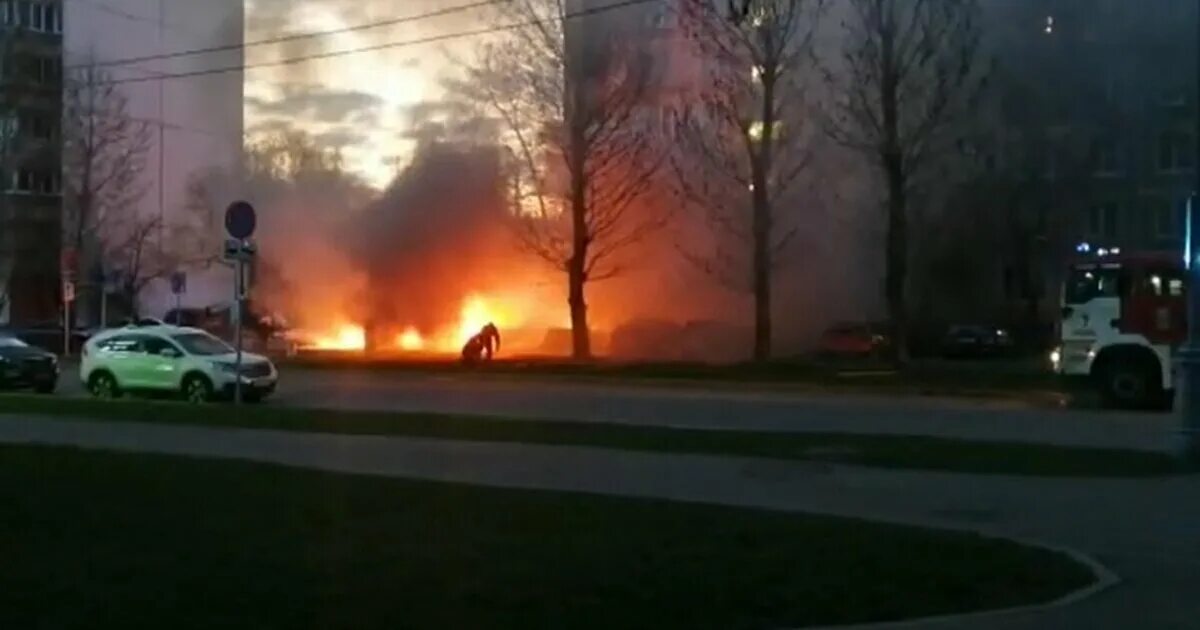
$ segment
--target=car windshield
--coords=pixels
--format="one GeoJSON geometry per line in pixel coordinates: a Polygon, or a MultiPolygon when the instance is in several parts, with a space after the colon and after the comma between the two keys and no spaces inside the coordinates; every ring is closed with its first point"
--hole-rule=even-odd
{"type": "Polygon", "coordinates": [[[12,337],[2,336],[4,337],[0,337],[0,348],[24,348],[29,346],[19,339],[12,337]]]}
{"type": "Polygon", "coordinates": [[[209,356],[227,354],[234,352],[233,348],[217,337],[205,333],[195,332],[171,336],[173,340],[183,347],[189,354],[201,356],[209,356]]]}
{"type": "Polygon", "coordinates": [[[1083,304],[1097,298],[1106,297],[1118,297],[1120,293],[1120,268],[1103,268],[1092,266],[1073,268],[1065,286],[1065,302],[1069,305],[1083,304]]]}

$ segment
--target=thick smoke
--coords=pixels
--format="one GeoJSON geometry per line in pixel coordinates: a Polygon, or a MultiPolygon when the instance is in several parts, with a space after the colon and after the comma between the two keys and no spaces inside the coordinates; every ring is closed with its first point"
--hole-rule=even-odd
{"type": "MultiPolygon", "coordinates": [[[[335,221],[302,221],[311,198],[299,199],[278,231],[289,235],[290,247],[263,247],[289,282],[288,305],[314,313],[303,324],[317,329],[346,323],[365,324],[383,348],[396,333],[412,326],[428,337],[460,322],[464,301],[475,293],[512,306],[505,339],[513,326],[538,330],[535,351],[547,329],[566,326],[566,277],[517,247],[507,223],[505,189],[499,151],[484,142],[449,141],[445,130],[421,124],[421,106],[392,107],[395,95],[388,95],[388,106],[348,111],[351,130],[393,150],[405,166],[379,197],[371,202],[334,204],[342,215],[335,221]]],[[[880,239],[877,188],[857,157],[825,144],[814,148],[814,159],[799,196],[780,207],[780,222],[799,231],[780,263],[774,281],[774,329],[778,355],[803,351],[830,321],[868,318],[877,308],[880,239]]],[[[616,330],[636,321],[633,337],[642,357],[732,360],[748,355],[752,302],[746,290],[732,290],[681,257],[681,251],[704,251],[694,239],[714,227],[677,202],[672,224],[624,253],[621,277],[587,285],[587,300],[598,349],[604,350],[616,330]]],[[[443,95],[435,93],[438,79],[446,76],[444,53],[428,48],[398,51],[394,67],[422,75],[425,86],[403,84],[421,95],[415,102],[436,105],[443,95]]],[[[263,79],[321,85],[330,91],[366,88],[339,84],[343,70],[378,58],[365,56],[314,66],[317,76],[294,76],[285,68],[263,79]]],[[[328,0],[310,3],[357,23],[367,10],[375,17],[396,15],[396,3],[328,0]]],[[[473,16],[468,13],[441,21],[411,24],[419,36],[444,32],[473,16]]],[[[348,137],[318,120],[301,119],[294,122],[330,140],[348,137]]],[[[290,13],[283,0],[260,0],[259,14],[290,13]]],[[[250,120],[267,121],[268,107],[248,110],[250,120]]],[[[422,0],[421,8],[442,8],[450,3],[440,0],[422,0]]],[[[352,143],[347,153],[354,170],[362,165],[352,143]]],[[[456,57],[468,58],[473,43],[467,41],[456,57]]],[[[673,204],[666,193],[652,203],[673,204]]],[[[819,48],[836,45],[822,36],[819,48]]],[[[276,99],[296,94],[269,92],[276,99]]]]}
{"type": "Polygon", "coordinates": [[[504,277],[512,251],[504,221],[506,209],[497,149],[432,142],[419,148],[412,162],[376,201],[353,222],[355,258],[368,277],[368,293],[363,314],[372,338],[397,332],[398,328],[413,326],[426,335],[457,319],[465,296],[486,289],[504,277]]]}

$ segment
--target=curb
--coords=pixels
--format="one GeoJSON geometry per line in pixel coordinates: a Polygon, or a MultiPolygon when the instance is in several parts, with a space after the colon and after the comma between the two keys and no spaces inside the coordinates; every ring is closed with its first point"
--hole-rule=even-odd
{"type": "Polygon", "coordinates": [[[1024,614],[1036,614],[1064,608],[1086,600],[1120,584],[1121,578],[1093,557],[1078,550],[1033,539],[1001,535],[983,530],[963,529],[904,522],[928,529],[976,533],[992,539],[1009,541],[1023,546],[1042,549],[1066,555],[1072,560],[1090,569],[1095,579],[1093,583],[1066,594],[1056,599],[1046,602],[970,612],[938,615],[893,621],[805,627],[807,630],[898,630],[924,627],[939,624],[969,624],[973,622],[1024,614]]]}

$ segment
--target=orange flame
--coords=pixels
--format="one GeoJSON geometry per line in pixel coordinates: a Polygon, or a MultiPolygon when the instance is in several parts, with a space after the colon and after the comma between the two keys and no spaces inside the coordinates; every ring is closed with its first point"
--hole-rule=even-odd
{"type": "Polygon", "coordinates": [[[319,350],[365,350],[366,343],[365,332],[362,326],[351,324],[340,324],[330,333],[313,336],[308,347],[319,350]]]}
{"type": "MultiPolygon", "coordinates": [[[[538,319],[539,307],[531,298],[522,294],[507,294],[490,296],[473,292],[464,299],[456,322],[449,322],[433,331],[421,330],[410,324],[392,339],[391,349],[407,352],[429,351],[442,353],[457,354],[465,343],[490,322],[503,330],[518,328],[538,319]]],[[[302,347],[313,350],[336,351],[363,351],[367,345],[364,326],[344,321],[323,332],[302,334],[302,347]]]]}
{"type": "Polygon", "coordinates": [[[414,327],[410,326],[397,336],[395,344],[399,349],[410,352],[423,350],[425,346],[425,341],[420,332],[414,327]]]}

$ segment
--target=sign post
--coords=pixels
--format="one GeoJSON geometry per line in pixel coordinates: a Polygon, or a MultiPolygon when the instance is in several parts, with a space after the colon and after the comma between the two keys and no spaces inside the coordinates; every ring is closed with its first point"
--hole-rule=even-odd
{"type": "Polygon", "coordinates": [[[75,300],[75,286],[73,281],[69,278],[63,280],[62,289],[62,296],[64,312],[64,317],[63,356],[70,356],[70,351],[71,329],[72,305],[75,300]]]}
{"type": "Polygon", "coordinates": [[[170,277],[171,290],[175,298],[175,325],[180,326],[182,322],[182,316],[181,307],[182,295],[186,293],[187,279],[186,273],[181,271],[176,271],[170,277]]]}
{"type": "Polygon", "coordinates": [[[231,312],[235,323],[234,327],[236,356],[235,361],[235,373],[234,402],[239,405],[242,401],[242,371],[243,341],[242,336],[243,303],[245,295],[244,278],[245,263],[253,256],[254,249],[247,240],[253,235],[256,225],[256,214],[252,205],[244,201],[236,201],[227,208],[225,215],[225,228],[232,240],[226,244],[226,255],[232,254],[234,265],[234,298],[231,312]]]}
{"type": "Polygon", "coordinates": [[[60,261],[61,291],[61,297],[63,305],[63,357],[70,356],[70,346],[72,323],[72,304],[75,298],[74,274],[77,267],[78,254],[74,248],[69,247],[62,250],[60,261]]]}

